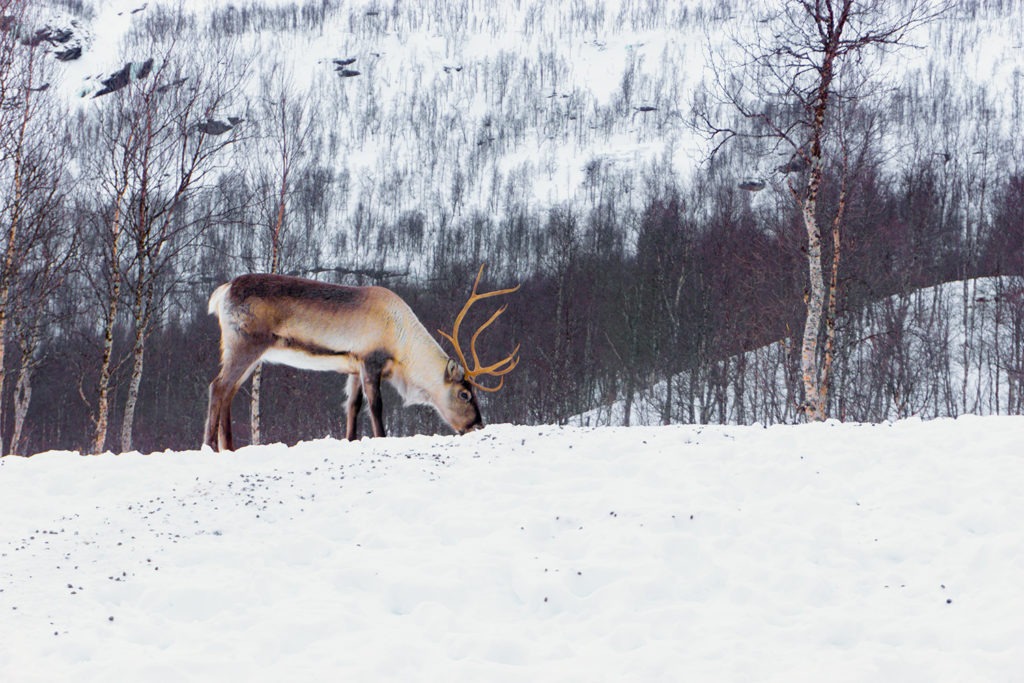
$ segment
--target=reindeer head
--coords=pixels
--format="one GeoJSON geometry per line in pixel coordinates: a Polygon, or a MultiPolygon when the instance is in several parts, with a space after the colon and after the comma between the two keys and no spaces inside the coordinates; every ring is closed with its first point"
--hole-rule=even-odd
{"type": "Polygon", "coordinates": [[[458,339],[460,325],[473,304],[483,299],[516,292],[520,286],[478,294],[477,289],[484,269],[482,265],[474,282],[470,297],[456,317],[451,333],[437,331],[451,343],[459,360],[449,359],[445,371],[445,384],[447,392],[446,406],[441,410],[443,416],[456,431],[463,433],[480,428],[483,424],[474,390],[496,392],[502,388],[505,375],[512,371],[519,362],[519,344],[515,347],[511,354],[498,362],[487,366],[481,365],[476,348],[476,342],[481,333],[497,319],[506,309],[507,305],[500,307],[472,335],[470,341],[470,352],[474,365],[471,369],[458,339]],[[498,384],[491,386],[482,384],[475,379],[484,376],[499,377],[498,384]]]}

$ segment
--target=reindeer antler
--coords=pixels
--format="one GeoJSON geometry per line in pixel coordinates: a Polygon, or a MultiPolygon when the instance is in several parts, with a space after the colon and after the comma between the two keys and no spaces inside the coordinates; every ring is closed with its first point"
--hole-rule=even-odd
{"type": "Polygon", "coordinates": [[[475,365],[471,370],[458,341],[459,328],[467,312],[474,303],[483,299],[516,292],[521,286],[482,293],[476,291],[486,264],[482,264],[477,275],[469,298],[456,318],[450,334],[438,329],[438,332],[451,343],[465,371],[465,378],[474,386],[484,391],[494,392],[503,387],[504,376],[513,370],[519,362],[518,352],[520,347],[518,343],[509,356],[494,364],[482,367],[475,346],[478,336],[506,310],[507,305],[503,305],[491,315],[489,319],[476,330],[470,341],[470,351],[475,365]],[[482,375],[500,377],[499,383],[492,387],[483,385],[473,379],[482,375]]]}

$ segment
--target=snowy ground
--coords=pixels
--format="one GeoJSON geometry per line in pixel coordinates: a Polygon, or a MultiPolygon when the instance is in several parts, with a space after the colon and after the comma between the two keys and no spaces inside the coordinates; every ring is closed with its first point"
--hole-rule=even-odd
{"type": "Polygon", "coordinates": [[[465,437],[423,437],[256,447],[229,454],[198,452],[86,457],[60,452],[0,460],[0,681],[103,680],[762,681],[1011,681],[1024,672],[1024,448],[1024,417],[966,418],[872,426],[835,424],[771,427],[576,428],[495,426],[465,437]]]}

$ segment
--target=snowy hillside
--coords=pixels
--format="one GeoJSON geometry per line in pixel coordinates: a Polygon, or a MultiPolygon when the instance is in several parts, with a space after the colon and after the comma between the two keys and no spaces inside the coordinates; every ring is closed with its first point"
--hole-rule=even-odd
{"type": "MultiPolygon", "coordinates": [[[[395,2],[189,1],[92,0],[77,4],[77,13],[62,9],[63,2],[46,2],[55,25],[74,28],[74,43],[83,47],[80,58],[59,63],[56,85],[76,108],[87,111],[104,105],[97,97],[107,79],[126,69],[135,75],[146,61],[174,51],[182,42],[201,45],[221,61],[250,65],[238,78],[245,96],[215,116],[242,118],[241,135],[252,136],[268,126],[261,102],[276,97],[282,83],[316,123],[317,151],[306,158],[331,170],[338,199],[333,201],[331,227],[358,248],[361,232],[342,226],[403,224],[425,218],[428,244],[438,225],[476,214],[496,221],[561,204],[592,208],[614,196],[617,203],[638,210],[645,200],[643,175],[688,177],[705,161],[709,146],[690,125],[695,91],[713,79],[708,55],[737,54],[732,40],[748,35],[758,15],[741,3],[719,0],[655,3],[614,0],[579,2],[395,2]]],[[[878,105],[890,112],[884,145],[899,159],[913,153],[959,155],[965,146],[976,146],[979,126],[989,135],[1009,135],[1021,115],[1020,55],[1024,38],[1024,4],[955,4],[943,20],[912,35],[910,48],[891,54],[883,69],[901,93],[878,105]]],[[[765,157],[742,158],[716,173],[765,180],[792,150],[765,157]]],[[[418,268],[418,254],[405,251],[388,256],[392,268],[418,268]]],[[[753,201],[774,202],[766,192],[753,201]]]]}
{"type": "Polygon", "coordinates": [[[326,680],[393,681],[1011,681],[1024,669],[1024,569],[1022,417],[962,418],[871,426],[833,423],[788,427],[571,428],[494,426],[465,437],[427,437],[255,447],[232,454],[202,452],[81,456],[58,452],[0,461],[0,679],[7,681],[303,681],[326,680]]]}

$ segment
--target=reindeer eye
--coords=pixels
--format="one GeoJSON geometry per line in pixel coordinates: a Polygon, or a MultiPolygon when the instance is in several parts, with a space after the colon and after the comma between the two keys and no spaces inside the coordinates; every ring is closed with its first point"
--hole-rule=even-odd
{"type": "Polygon", "coordinates": [[[471,400],[472,396],[469,391],[465,389],[461,389],[458,393],[459,399],[467,403],[471,400]]]}

